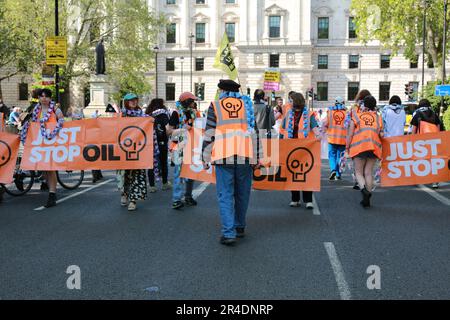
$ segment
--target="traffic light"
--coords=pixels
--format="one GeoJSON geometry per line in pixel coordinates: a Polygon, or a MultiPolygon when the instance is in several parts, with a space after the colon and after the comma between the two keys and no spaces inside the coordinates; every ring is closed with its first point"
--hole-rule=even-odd
{"type": "Polygon", "coordinates": [[[413,101],[414,99],[414,89],[412,85],[408,83],[409,84],[405,84],[405,94],[408,98],[408,101],[413,101]]]}

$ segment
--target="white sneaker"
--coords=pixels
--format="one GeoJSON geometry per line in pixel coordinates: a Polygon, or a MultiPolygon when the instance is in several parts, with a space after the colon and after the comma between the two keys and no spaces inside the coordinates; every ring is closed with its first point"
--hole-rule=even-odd
{"type": "Polygon", "coordinates": [[[306,208],[312,210],[310,209],[314,209],[314,206],[312,202],[308,202],[306,205],[306,208]]]}
{"type": "Polygon", "coordinates": [[[290,207],[300,207],[301,205],[301,203],[300,202],[296,202],[292,201],[290,204],[290,207]]]}
{"type": "Polygon", "coordinates": [[[128,202],[127,197],[126,195],[122,195],[121,198],[121,202],[120,200],[121,206],[127,206],[128,202]]]}
{"type": "Polygon", "coordinates": [[[128,211],[135,211],[137,208],[136,202],[132,201],[131,201],[128,206],[128,211]]]}
{"type": "Polygon", "coordinates": [[[439,187],[439,183],[434,183],[432,186],[433,189],[438,189],[439,187]]]}
{"type": "Polygon", "coordinates": [[[149,189],[149,192],[152,193],[156,193],[157,192],[157,188],[155,186],[151,186],[149,189]]]}

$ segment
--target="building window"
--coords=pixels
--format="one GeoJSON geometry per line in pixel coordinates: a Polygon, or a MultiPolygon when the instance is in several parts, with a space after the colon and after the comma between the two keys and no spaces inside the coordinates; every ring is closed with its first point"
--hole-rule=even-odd
{"type": "Polygon", "coordinates": [[[26,83],[20,83],[19,86],[19,99],[20,101],[24,101],[28,100],[28,84],[26,83]]]}
{"type": "Polygon", "coordinates": [[[195,71],[203,71],[204,69],[204,58],[196,58],[195,61],[195,71]]]}
{"type": "Polygon", "coordinates": [[[269,67],[274,68],[279,68],[280,55],[278,54],[270,54],[270,56],[269,67]]]}
{"type": "Polygon", "coordinates": [[[226,0],[225,3],[228,4],[234,4],[237,2],[234,0],[226,0]]]}
{"type": "Polygon", "coordinates": [[[319,55],[318,58],[318,69],[328,69],[328,55],[319,55]]]}
{"type": "Polygon", "coordinates": [[[166,41],[166,43],[176,43],[176,24],[174,23],[172,23],[167,26],[166,41]]]}
{"type": "Polygon", "coordinates": [[[428,55],[427,63],[427,67],[431,69],[435,68],[434,67],[434,63],[431,57],[429,56],[428,55]]]}
{"type": "Polygon", "coordinates": [[[349,82],[348,85],[348,93],[347,100],[349,101],[353,101],[355,100],[357,95],[359,91],[359,82],[349,82]]]}
{"type": "Polygon", "coordinates": [[[356,25],[354,19],[354,17],[350,17],[349,20],[349,39],[355,39],[357,38],[356,29],[356,25]]]}
{"type": "Polygon", "coordinates": [[[317,85],[317,97],[318,101],[328,101],[328,82],[318,82],[317,85]]]}
{"type": "Polygon", "coordinates": [[[166,58],[166,71],[175,71],[175,59],[173,58],[166,58]]]}
{"type": "Polygon", "coordinates": [[[414,59],[410,60],[410,68],[413,69],[417,69],[418,67],[418,63],[419,57],[417,54],[416,57],[414,59]]]}
{"type": "Polygon", "coordinates": [[[166,83],[166,101],[175,101],[175,83],[166,83]]]}
{"type": "Polygon", "coordinates": [[[235,41],[235,23],[226,23],[225,26],[226,33],[228,37],[230,43],[234,43],[235,41]]]}
{"type": "Polygon", "coordinates": [[[269,16],[269,37],[272,38],[279,38],[281,33],[280,31],[281,29],[281,16],[269,16]]]}
{"type": "Polygon", "coordinates": [[[349,55],[349,69],[357,69],[359,66],[359,55],[349,55]]]}
{"type": "Polygon", "coordinates": [[[381,55],[381,61],[380,66],[383,70],[384,69],[390,68],[390,55],[381,55]]]}
{"type": "Polygon", "coordinates": [[[195,83],[195,96],[199,98],[200,101],[204,101],[205,97],[205,84],[203,83],[195,83]]]}
{"type": "Polygon", "coordinates": [[[205,4],[206,2],[206,0],[196,0],[196,4],[205,4]]]}
{"type": "Polygon", "coordinates": [[[327,17],[322,17],[318,18],[318,39],[322,39],[321,40],[325,39],[325,40],[329,39],[329,18],[327,17]]]}
{"type": "Polygon", "coordinates": [[[391,83],[389,82],[380,82],[379,87],[379,101],[389,101],[390,97],[390,89],[391,83]]]}
{"type": "Polygon", "coordinates": [[[166,4],[170,5],[171,4],[176,4],[176,0],[167,0],[166,3],[166,4]]]}
{"type": "Polygon", "coordinates": [[[204,23],[196,23],[196,43],[205,43],[205,34],[206,24],[204,23]]]}

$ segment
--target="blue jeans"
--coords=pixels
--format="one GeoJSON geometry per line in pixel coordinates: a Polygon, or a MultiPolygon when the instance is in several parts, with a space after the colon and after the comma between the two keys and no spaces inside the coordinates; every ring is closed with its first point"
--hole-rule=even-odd
{"type": "Polygon", "coordinates": [[[244,164],[239,165],[218,165],[215,167],[216,171],[216,186],[221,218],[222,228],[222,235],[227,238],[236,238],[236,232],[235,228],[245,228],[246,224],[246,217],[251,191],[253,175],[253,171],[250,165],[244,164]]]}
{"type": "Polygon", "coordinates": [[[329,160],[330,170],[336,172],[336,176],[339,177],[341,176],[340,168],[340,164],[339,162],[343,152],[345,152],[345,145],[340,145],[328,143],[329,156],[329,160]]]}
{"type": "Polygon", "coordinates": [[[185,198],[192,198],[192,194],[194,181],[189,179],[185,179],[180,177],[181,169],[181,165],[175,165],[174,171],[173,184],[172,202],[180,201],[182,200],[183,194],[183,181],[185,186],[185,195],[184,193],[185,198]]]}

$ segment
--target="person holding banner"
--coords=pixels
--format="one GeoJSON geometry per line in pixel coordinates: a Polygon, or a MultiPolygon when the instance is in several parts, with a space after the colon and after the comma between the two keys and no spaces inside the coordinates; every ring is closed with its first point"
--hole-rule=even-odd
{"type": "MultiPolygon", "coordinates": [[[[119,187],[121,191],[121,206],[128,206],[128,211],[135,211],[137,208],[137,200],[145,200],[147,196],[147,192],[146,169],[135,169],[133,170],[122,170],[118,171],[119,187]]],[[[122,113],[122,117],[140,117],[145,116],[144,112],[138,105],[138,96],[132,93],[129,93],[124,96],[124,107],[121,111],[122,113]]]]}
{"type": "MultiPolygon", "coordinates": [[[[52,93],[50,89],[44,88],[37,92],[39,100],[39,103],[34,107],[31,115],[31,119],[24,124],[21,134],[21,138],[22,142],[25,142],[30,122],[36,122],[40,123],[40,133],[45,139],[50,140],[56,137],[63,126],[64,120],[64,116],[61,110],[51,101],[52,93]],[[50,132],[49,132],[46,127],[47,122],[56,127],[50,132]]],[[[45,207],[48,208],[56,206],[56,192],[57,180],[56,171],[48,171],[43,173],[47,183],[43,182],[41,186],[41,190],[46,190],[48,186],[49,194],[45,207]]]]}
{"type": "Polygon", "coordinates": [[[220,80],[218,87],[220,89],[219,100],[212,102],[208,110],[206,129],[202,150],[202,159],[205,169],[209,169],[210,163],[215,164],[216,176],[216,187],[222,226],[220,243],[229,246],[236,244],[236,238],[241,238],[245,236],[246,220],[253,178],[253,172],[252,165],[259,166],[254,154],[255,119],[252,101],[250,97],[241,95],[239,91],[240,85],[232,80],[220,80]]]}
{"type": "MultiPolygon", "coordinates": [[[[280,139],[310,139],[315,138],[320,141],[321,137],[318,124],[315,116],[313,112],[309,110],[306,104],[304,96],[300,93],[294,93],[291,95],[292,101],[292,107],[288,112],[283,121],[280,130],[280,139]]],[[[311,210],[314,209],[313,200],[313,191],[302,191],[303,200],[306,204],[306,208],[311,210]]],[[[300,198],[300,191],[291,191],[291,200],[290,207],[301,207],[300,198]]]]}
{"type": "Polygon", "coordinates": [[[173,111],[166,127],[167,134],[172,136],[171,153],[172,151],[172,159],[175,165],[173,183],[172,208],[176,210],[183,208],[185,206],[196,206],[197,202],[193,198],[192,194],[194,185],[194,181],[190,179],[184,179],[180,177],[183,160],[183,150],[182,143],[186,138],[187,131],[192,130],[195,119],[201,115],[196,109],[196,105],[195,101],[199,99],[190,92],[185,92],[180,95],[177,105],[178,110],[173,111]],[[184,202],[182,201],[183,193],[183,189],[182,187],[183,181],[185,185],[184,202]]]}
{"type": "Polygon", "coordinates": [[[368,96],[363,99],[359,112],[353,112],[346,143],[346,154],[353,159],[356,177],[358,184],[361,188],[362,198],[361,205],[365,208],[370,207],[370,201],[372,194],[374,177],[373,176],[373,169],[376,163],[377,159],[381,160],[382,156],[382,149],[381,138],[384,136],[381,116],[376,112],[377,100],[372,96],[368,96]]]}

